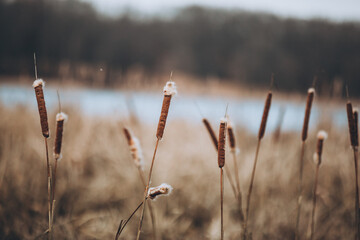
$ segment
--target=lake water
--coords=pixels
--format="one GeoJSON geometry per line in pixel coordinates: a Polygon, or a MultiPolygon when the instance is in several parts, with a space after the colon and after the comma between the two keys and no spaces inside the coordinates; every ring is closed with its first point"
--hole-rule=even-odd
{"type": "MultiPolygon", "coordinates": [[[[128,107],[128,103],[132,104],[140,120],[152,124],[156,124],[158,120],[163,97],[162,92],[157,93],[121,91],[117,90],[72,89],[61,89],[61,99],[63,107],[70,106],[75,107],[83,114],[91,116],[94,115],[106,117],[109,116],[125,116],[129,114],[128,107]]],[[[228,113],[234,123],[238,126],[244,127],[253,133],[257,133],[261,120],[265,98],[261,99],[238,99],[222,97],[199,96],[183,95],[179,94],[172,99],[170,110],[169,121],[176,119],[187,121],[201,121],[201,116],[198,109],[201,109],[201,114],[207,118],[214,124],[224,115],[227,103],[229,104],[228,113]]],[[[282,130],[287,131],[301,131],[304,115],[305,103],[301,103],[289,101],[280,101],[274,100],[271,107],[267,127],[267,131],[273,131],[276,127],[282,108],[285,112],[282,126],[282,130]]],[[[23,105],[36,110],[37,106],[34,91],[32,87],[9,85],[3,85],[0,88],[0,102],[7,107],[14,107],[17,105],[23,105]]],[[[332,122],[337,127],[346,127],[347,123],[345,108],[325,108],[325,114],[332,122]]],[[[49,109],[57,109],[57,96],[55,88],[46,87],[45,96],[47,107],[49,109]]],[[[314,127],[319,120],[324,111],[320,112],[318,107],[314,104],[310,122],[310,126],[314,127]]]]}

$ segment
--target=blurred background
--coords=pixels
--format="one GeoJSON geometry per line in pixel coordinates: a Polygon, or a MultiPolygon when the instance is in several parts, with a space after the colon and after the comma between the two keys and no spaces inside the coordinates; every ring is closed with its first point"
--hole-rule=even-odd
{"type": "MultiPolygon", "coordinates": [[[[324,144],[324,158],[319,180],[316,239],[354,239],[354,217],[353,156],[350,149],[345,107],[346,85],[354,107],[359,106],[360,84],[360,2],[356,0],[285,1],[243,0],[208,1],[202,0],[151,1],[83,0],[0,0],[0,239],[47,239],[47,194],[45,153],[34,90],[31,86],[35,78],[33,53],[36,53],[38,74],[46,83],[44,90],[51,136],[49,142],[52,153],[55,129],[55,115],[59,111],[57,90],[60,94],[62,110],[70,115],[64,131],[63,156],[58,168],[54,233],[55,239],[113,239],[121,219],[126,219],[141,201],[144,188],[139,177],[122,130],[125,125],[140,141],[144,157],[145,175],[149,169],[155,143],[155,135],[163,98],[162,89],[173,70],[172,78],[178,86],[178,94],[172,100],[164,137],[160,144],[153,174],[152,185],[168,182],[175,189],[171,195],[153,202],[158,239],[219,239],[220,223],[217,153],[201,120],[207,118],[217,134],[220,117],[224,116],[226,105],[235,130],[237,150],[235,156],[238,162],[243,200],[249,183],[266,93],[271,88],[274,94],[265,135],[260,153],[249,226],[253,239],[294,239],[297,199],[298,163],[307,89],[315,86],[316,94],[310,120],[309,135],[305,153],[303,211],[300,226],[300,239],[306,239],[309,227],[315,166],[312,160],[318,129],[327,130],[329,137],[324,144]],[[270,83],[274,73],[274,84],[270,83]]],[[[226,179],[225,188],[225,239],[239,239],[242,230],[238,204],[226,179]]],[[[137,214],[124,231],[121,239],[135,238],[138,220],[137,214]]],[[[152,239],[152,229],[149,216],[145,215],[143,239],[152,239]]],[[[234,171],[232,155],[227,147],[227,166],[234,171]]]]}

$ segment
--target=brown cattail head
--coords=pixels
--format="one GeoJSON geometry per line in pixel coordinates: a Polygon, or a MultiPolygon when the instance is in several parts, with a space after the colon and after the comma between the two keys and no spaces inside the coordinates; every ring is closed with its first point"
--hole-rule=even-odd
{"type": "Polygon", "coordinates": [[[358,147],[359,145],[359,135],[358,126],[359,122],[358,117],[358,110],[359,109],[355,108],[353,110],[353,115],[355,130],[355,146],[358,147]]]}
{"type": "Polygon", "coordinates": [[[202,119],[204,120],[202,120],[207,130],[208,131],[211,138],[216,149],[217,151],[218,149],[218,141],[214,131],[213,130],[211,126],[209,121],[205,118],[202,119]]]}
{"type": "Polygon", "coordinates": [[[169,195],[171,193],[172,189],[172,188],[169,184],[163,183],[162,184],[156,187],[149,188],[148,193],[148,197],[153,200],[158,196],[163,195],[169,195]]]}
{"type": "Polygon", "coordinates": [[[317,147],[316,152],[314,156],[314,160],[316,164],[320,165],[321,163],[323,149],[323,145],[324,141],[327,137],[327,133],[324,131],[319,131],[317,137],[317,147]]]}
{"type": "Polygon", "coordinates": [[[220,168],[224,167],[225,163],[225,151],[226,135],[227,121],[224,117],[220,122],[219,133],[218,151],[218,164],[219,168],[220,168]]]}
{"type": "Polygon", "coordinates": [[[161,113],[158,124],[157,133],[156,135],[158,139],[162,139],[165,127],[169,109],[170,104],[172,96],[176,94],[177,92],[175,83],[171,81],[169,81],[165,86],[163,91],[164,93],[163,103],[162,106],[161,113]]]}
{"type": "Polygon", "coordinates": [[[48,120],[45,102],[43,90],[43,88],[45,85],[44,81],[42,79],[38,79],[34,81],[33,86],[35,90],[36,97],[38,105],[38,110],[39,112],[41,125],[42,131],[43,136],[47,138],[49,137],[49,133],[48,120]]]}
{"type": "Polygon", "coordinates": [[[229,143],[230,145],[231,151],[235,152],[236,150],[235,136],[234,131],[232,124],[232,122],[228,119],[227,123],[227,127],[229,139],[229,143]]]}
{"type": "Polygon", "coordinates": [[[59,159],[60,161],[62,157],[61,152],[62,142],[63,134],[64,124],[67,120],[67,118],[68,118],[66,114],[62,112],[61,112],[56,115],[56,133],[54,151],[54,158],[58,161],[59,159]]]}
{"type": "Polygon", "coordinates": [[[127,139],[131,154],[131,155],[136,166],[138,168],[142,170],[144,165],[143,162],[143,158],[142,151],[139,140],[135,137],[133,137],[130,131],[125,126],[123,129],[125,135],[127,139]]]}
{"type": "Polygon", "coordinates": [[[347,111],[348,122],[350,137],[351,144],[353,147],[357,146],[357,136],[355,124],[353,110],[352,105],[350,101],[348,101],[346,105],[347,111]]]}
{"type": "Polygon", "coordinates": [[[314,97],[315,93],[315,89],[313,88],[309,88],[307,98],[305,113],[304,121],[303,125],[302,134],[302,141],[304,141],[307,139],[308,131],[309,121],[311,112],[312,104],[314,97]]]}
{"type": "Polygon", "coordinates": [[[272,97],[272,93],[273,92],[269,91],[265,102],[264,110],[260,127],[258,135],[258,138],[259,140],[262,139],[265,133],[266,125],[268,117],[269,112],[270,110],[272,97]]]}

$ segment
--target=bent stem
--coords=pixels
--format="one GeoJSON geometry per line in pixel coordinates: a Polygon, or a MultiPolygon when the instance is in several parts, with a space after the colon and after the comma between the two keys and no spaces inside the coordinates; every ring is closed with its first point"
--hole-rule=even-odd
{"type": "Polygon", "coordinates": [[[141,202],[138,206],[129,217],[126,221],[122,220],[120,222],[119,227],[117,233],[115,237],[115,240],[117,240],[120,236],[122,232],[127,224],[131,219],[133,216],[143,204],[145,202],[141,202]]]}
{"type": "Polygon", "coordinates": [[[244,226],[243,239],[246,239],[247,237],[247,230],[249,215],[250,207],[250,203],[252,191],[255,174],[257,164],[259,149],[260,149],[261,139],[258,139],[258,142],[256,150],[255,158],[252,172],[251,179],[247,196],[246,214],[246,216],[244,226]]]}
{"type": "Polygon", "coordinates": [[[305,148],[305,141],[302,141],[301,151],[300,155],[299,168],[299,188],[297,206],[297,210],[296,225],[295,240],[298,240],[299,238],[299,228],[301,211],[302,199],[303,177],[304,156],[305,148]]]}
{"type": "Polygon", "coordinates": [[[155,147],[153,156],[149,173],[147,185],[146,185],[144,193],[144,197],[142,210],[139,222],[138,230],[136,240],[139,240],[140,238],[141,231],[146,205],[147,196],[152,174],[152,171],[156,154],[159,142],[159,140],[161,139],[157,138],[156,145],[155,147]]]}

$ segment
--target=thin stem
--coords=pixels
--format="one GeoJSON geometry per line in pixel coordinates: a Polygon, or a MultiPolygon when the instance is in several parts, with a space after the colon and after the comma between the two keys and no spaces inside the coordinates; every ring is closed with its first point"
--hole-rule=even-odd
{"type": "Polygon", "coordinates": [[[234,164],[234,169],[236,182],[237,188],[237,194],[236,198],[238,202],[239,207],[240,219],[243,223],[244,219],[244,215],[242,205],[242,195],[240,185],[240,180],[238,170],[238,168],[236,156],[236,152],[234,149],[232,152],[234,164]]]}
{"type": "Polygon", "coordinates": [[[51,167],[49,162],[48,145],[47,139],[48,138],[44,137],[46,150],[46,154],[47,172],[48,192],[48,219],[49,231],[48,238],[51,239],[52,237],[52,223],[51,225],[52,218],[51,214],[52,210],[51,197],[51,167]]]}
{"type": "Polygon", "coordinates": [[[228,180],[230,184],[235,198],[237,198],[237,192],[235,186],[235,185],[232,178],[231,173],[228,168],[226,164],[225,167],[224,165],[226,175],[228,180]]]}
{"type": "Polygon", "coordinates": [[[221,202],[221,240],[225,239],[224,238],[224,226],[223,221],[224,223],[223,214],[223,197],[224,193],[223,184],[223,170],[224,169],[220,168],[220,186],[221,202]]]}
{"type": "Polygon", "coordinates": [[[299,238],[299,227],[301,211],[302,200],[303,178],[303,171],[304,161],[305,145],[305,141],[302,141],[300,157],[299,166],[299,181],[298,185],[299,191],[298,195],[297,208],[296,228],[295,236],[295,240],[298,240],[299,238]]]}
{"type": "Polygon", "coordinates": [[[144,202],[140,218],[139,223],[137,235],[136,240],[139,240],[140,238],[141,231],[146,205],[147,196],[150,183],[152,174],[152,171],[156,154],[159,142],[159,140],[161,139],[157,138],[156,145],[155,147],[153,156],[149,173],[147,185],[146,185],[144,193],[144,202]]]}
{"type": "MultiPolygon", "coordinates": [[[[156,240],[156,224],[153,208],[151,202],[148,203],[149,207],[149,211],[152,223],[153,237],[154,240],[156,240]]],[[[139,174],[142,182],[144,186],[145,187],[146,187],[145,176],[144,178],[144,173],[140,167],[138,167],[139,174]]]]}
{"type": "Polygon", "coordinates": [[[121,219],[120,223],[117,235],[116,234],[115,240],[117,240],[120,236],[122,232],[127,224],[131,219],[133,216],[143,204],[145,202],[141,202],[138,206],[129,217],[125,222],[122,220],[121,219]],[[125,224],[122,224],[123,223],[125,224]]]}
{"type": "Polygon", "coordinates": [[[255,158],[252,172],[251,179],[248,191],[247,198],[246,212],[246,216],[244,226],[244,231],[243,238],[246,239],[247,237],[247,227],[249,216],[250,207],[250,203],[252,191],[255,174],[257,164],[259,149],[260,149],[261,139],[258,139],[258,142],[256,150],[255,158]]]}
{"type": "Polygon", "coordinates": [[[310,240],[312,240],[314,236],[315,230],[315,218],[316,202],[317,198],[316,194],[318,181],[319,169],[320,164],[317,164],[316,169],[315,175],[315,179],[313,193],[313,205],[311,221],[311,233],[310,240]]]}
{"type": "Polygon", "coordinates": [[[55,160],[54,171],[53,177],[52,192],[52,200],[56,199],[55,198],[55,193],[56,181],[57,165],[57,161],[59,160],[55,160]]]}
{"type": "Polygon", "coordinates": [[[354,156],[355,174],[355,193],[356,191],[355,200],[355,225],[356,223],[355,230],[355,239],[358,240],[360,235],[359,216],[359,193],[358,174],[358,147],[354,146],[356,147],[353,147],[354,156]]]}

